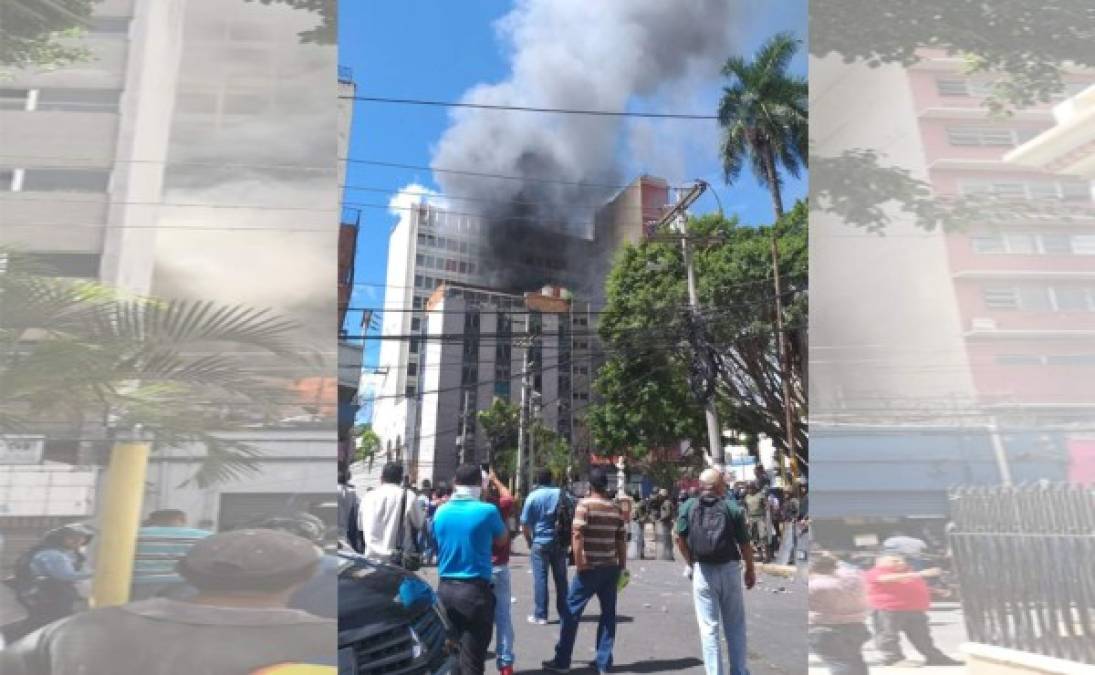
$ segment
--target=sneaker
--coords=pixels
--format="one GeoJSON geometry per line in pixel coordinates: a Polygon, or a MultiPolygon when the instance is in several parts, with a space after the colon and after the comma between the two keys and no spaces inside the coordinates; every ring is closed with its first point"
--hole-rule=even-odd
{"type": "Polygon", "coordinates": [[[550,672],[561,673],[569,673],[570,669],[569,667],[564,667],[557,664],[554,659],[542,662],[542,669],[550,672]]]}
{"type": "Polygon", "coordinates": [[[542,625],[547,625],[548,623],[547,618],[538,618],[532,615],[527,616],[527,621],[529,624],[542,625]]]}
{"type": "Polygon", "coordinates": [[[924,666],[961,666],[965,665],[964,662],[950,658],[942,654],[941,656],[933,657],[925,661],[924,666]]]}
{"type": "Polygon", "coordinates": [[[514,670],[512,665],[507,665],[499,668],[499,675],[514,675],[514,670]]]}

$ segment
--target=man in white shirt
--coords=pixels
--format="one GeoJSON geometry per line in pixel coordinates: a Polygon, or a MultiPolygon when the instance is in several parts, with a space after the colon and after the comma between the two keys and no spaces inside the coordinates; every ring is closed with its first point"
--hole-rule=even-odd
{"type": "Polygon", "coordinates": [[[404,551],[416,551],[414,543],[415,532],[423,527],[425,519],[424,511],[419,503],[413,490],[401,487],[403,476],[402,464],[391,462],[384,466],[381,477],[382,484],[376,489],[368,492],[361,497],[359,508],[360,528],[366,555],[373,558],[388,559],[397,545],[397,535],[400,525],[400,506],[403,505],[403,540],[401,546],[404,551]]]}

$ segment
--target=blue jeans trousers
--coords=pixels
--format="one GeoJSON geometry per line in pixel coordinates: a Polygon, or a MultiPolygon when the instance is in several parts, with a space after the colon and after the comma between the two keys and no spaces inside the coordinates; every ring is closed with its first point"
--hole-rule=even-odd
{"type": "Polygon", "coordinates": [[[721,656],[720,633],[725,635],[728,647],[730,675],[748,675],[746,635],[746,624],[741,562],[735,561],[726,563],[696,563],[693,568],[693,595],[706,675],[725,675],[721,656]]]}
{"type": "Polygon", "coordinates": [[[548,577],[549,571],[554,580],[556,595],[556,607],[560,620],[566,613],[566,599],[568,588],[566,555],[562,548],[554,544],[542,544],[534,543],[530,555],[533,575],[534,591],[534,617],[546,620],[548,616],[548,577]]]}
{"type": "Polygon", "coordinates": [[[514,641],[514,632],[511,613],[511,578],[509,565],[493,566],[492,574],[493,588],[496,601],[494,615],[496,634],[495,641],[496,665],[500,669],[508,665],[512,666],[516,660],[513,649],[514,641]]]}
{"type": "Polygon", "coordinates": [[[555,664],[565,667],[570,666],[580,620],[586,605],[593,596],[597,596],[601,611],[596,637],[596,662],[601,671],[607,671],[613,663],[612,655],[616,630],[616,619],[617,585],[621,568],[614,566],[597,567],[578,573],[571,582],[567,599],[567,612],[563,615],[559,641],[555,647],[555,664]]]}

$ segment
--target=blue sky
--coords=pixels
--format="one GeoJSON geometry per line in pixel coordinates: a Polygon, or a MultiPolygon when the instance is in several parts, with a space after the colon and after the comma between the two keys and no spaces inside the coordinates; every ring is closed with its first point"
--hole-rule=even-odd
{"type": "MultiPolygon", "coordinates": [[[[503,47],[492,24],[511,9],[513,0],[479,0],[459,3],[430,0],[403,0],[399,2],[371,2],[344,0],[339,6],[339,38],[340,64],[352,68],[359,95],[450,100],[457,100],[473,85],[503,80],[510,70],[503,47]]],[[[368,188],[345,191],[346,206],[361,209],[361,226],[351,307],[377,307],[382,306],[389,231],[397,220],[385,207],[397,189],[412,182],[436,189],[437,185],[429,171],[398,169],[351,163],[347,168],[346,185],[368,188]]],[[[354,113],[349,157],[424,166],[430,164],[431,150],[450,123],[447,109],[357,102],[354,113]]],[[[707,179],[718,192],[724,208],[749,224],[771,220],[770,196],[747,173],[731,188],[723,184],[715,141],[698,147],[667,147],[666,152],[678,156],[686,176],[707,179]]],[[[743,5],[743,24],[735,27],[735,51],[748,54],[776,30],[791,30],[803,40],[806,35],[806,0],[772,3],[762,0],[726,0],[743,5]]],[[[713,114],[724,81],[716,72],[678,112],[713,114]]],[[[787,203],[806,195],[805,175],[802,180],[789,179],[783,193],[787,203]]],[[[633,156],[622,158],[627,177],[654,170],[633,156]]],[[[379,341],[366,341],[365,366],[375,365],[379,341]]],[[[693,212],[713,211],[716,203],[706,196],[693,208],[693,212]]],[[[794,72],[806,75],[806,55],[801,52],[792,65],[794,72]]],[[[351,311],[346,322],[351,333],[356,333],[361,312],[351,311]]],[[[668,129],[667,146],[677,137],[694,134],[690,129],[668,129]]],[[[701,133],[715,139],[714,122],[673,122],[673,124],[712,125],[701,133]]]]}

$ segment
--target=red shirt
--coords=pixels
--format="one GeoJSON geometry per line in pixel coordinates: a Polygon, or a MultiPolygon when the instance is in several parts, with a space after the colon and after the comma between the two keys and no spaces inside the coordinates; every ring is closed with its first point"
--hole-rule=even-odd
{"type": "Polygon", "coordinates": [[[873,609],[885,611],[903,611],[918,612],[927,611],[930,606],[930,592],[926,581],[920,577],[912,577],[898,581],[881,581],[878,577],[903,571],[890,568],[875,567],[866,572],[867,592],[868,601],[873,609]]]}
{"type": "MultiPolygon", "coordinates": [[[[509,519],[512,514],[515,502],[512,496],[498,498],[500,500],[488,499],[489,502],[493,504],[500,510],[502,519],[508,530],[509,526],[509,519]]],[[[500,546],[495,544],[492,548],[492,565],[496,566],[507,565],[510,557],[510,543],[508,539],[506,544],[500,546]]]]}

